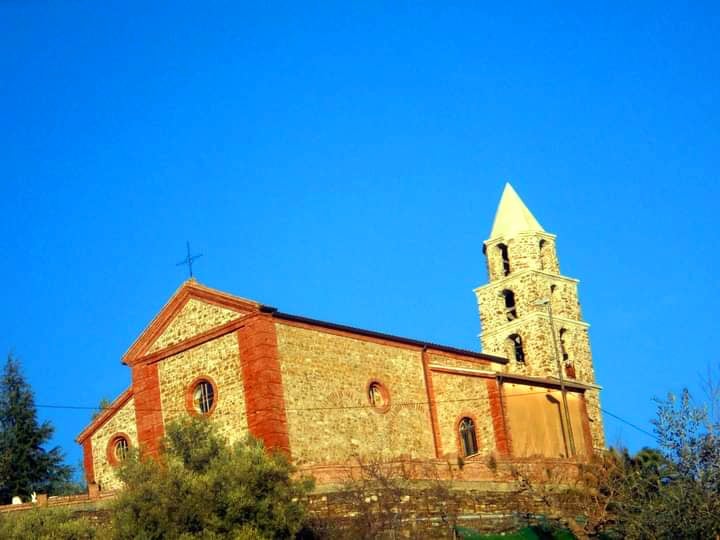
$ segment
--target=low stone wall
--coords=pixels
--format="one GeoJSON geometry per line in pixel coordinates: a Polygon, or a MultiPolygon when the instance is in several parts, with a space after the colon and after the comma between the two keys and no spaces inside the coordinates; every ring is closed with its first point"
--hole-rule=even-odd
{"type": "MultiPolygon", "coordinates": [[[[323,478],[306,500],[314,538],[379,538],[389,537],[410,538],[453,538],[454,526],[469,527],[486,532],[506,532],[545,521],[564,522],[563,516],[578,516],[584,512],[571,498],[563,497],[562,505],[552,498],[552,492],[562,493],[577,480],[581,464],[561,460],[471,459],[460,463],[450,463],[440,460],[423,461],[403,460],[385,462],[346,464],[299,471],[299,475],[312,473],[323,478]],[[534,489],[528,489],[528,481],[533,483],[534,489]],[[542,484],[550,489],[535,489],[542,484]]],[[[20,511],[38,507],[67,507],[82,513],[107,513],[105,502],[117,496],[115,491],[99,492],[95,488],[88,494],[64,497],[39,497],[36,504],[7,505],[0,507],[0,512],[20,511]]]]}
{"type": "MultiPolygon", "coordinates": [[[[493,486],[478,486],[458,484],[446,491],[430,485],[422,486],[415,485],[401,491],[395,491],[391,488],[353,492],[349,491],[312,494],[309,498],[308,505],[314,531],[320,533],[322,538],[375,538],[383,536],[409,538],[454,538],[453,531],[455,526],[468,527],[484,532],[502,533],[517,530],[525,526],[550,523],[565,525],[565,520],[557,513],[557,508],[549,508],[544,498],[525,492],[515,484],[497,484],[493,486]]],[[[583,509],[570,505],[564,509],[568,515],[577,515],[583,509]]]]}
{"type": "Polygon", "coordinates": [[[111,500],[116,496],[116,491],[98,492],[94,492],[90,491],[90,493],[67,496],[53,496],[49,497],[44,494],[37,494],[37,503],[27,502],[19,504],[0,505],[0,513],[4,513],[28,510],[35,508],[50,507],[69,507],[75,509],[81,509],[84,507],[93,508],[97,503],[111,500]]]}

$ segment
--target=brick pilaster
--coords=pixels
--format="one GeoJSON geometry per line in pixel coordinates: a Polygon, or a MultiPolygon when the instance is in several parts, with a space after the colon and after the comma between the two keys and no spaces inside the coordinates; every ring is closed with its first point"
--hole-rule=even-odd
{"type": "Polygon", "coordinates": [[[511,443],[507,427],[499,382],[495,379],[488,379],[486,382],[495,439],[498,453],[502,456],[510,456],[511,443]]]}
{"type": "Polygon", "coordinates": [[[441,435],[440,434],[436,400],[432,377],[432,373],[429,366],[429,359],[426,351],[424,348],[421,353],[426,390],[428,401],[435,453],[435,458],[441,458],[443,454],[441,435]]]}
{"type": "Polygon", "coordinates": [[[91,438],[88,436],[85,440],[82,445],[83,451],[83,466],[85,474],[86,481],[88,485],[94,483],[95,481],[93,453],[91,438]]]}
{"type": "Polygon", "coordinates": [[[246,319],[246,323],[237,332],[240,354],[240,366],[244,389],[248,428],[252,435],[262,441],[268,449],[276,449],[290,455],[289,434],[275,328],[275,324],[270,315],[260,314],[246,319]]]}
{"type": "Polygon", "coordinates": [[[156,456],[160,449],[160,442],[164,435],[164,428],[159,384],[158,367],[157,363],[151,364],[139,364],[132,367],[132,381],[138,437],[139,447],[145,455],[156,456]]]}

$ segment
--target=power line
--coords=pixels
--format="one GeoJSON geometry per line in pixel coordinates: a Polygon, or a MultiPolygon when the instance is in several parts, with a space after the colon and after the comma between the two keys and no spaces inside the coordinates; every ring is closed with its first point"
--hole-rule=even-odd
{"type": "MultiPolygon", "coordinates": [[[[444,400],[405,402],[394,403],[394,407],[419,406],[428,406],[432,404],[458,403],[465,402],[491,400],[491,396],[486,395],[467,398],[444,400]]],[[[364,404],[360,405],[345,405],[318,407],[293,407],[285,408],[285,412],[294,412],[367,409],[374,409],[373,405],[364,404]]],[[[82,410],[93,411],[101,413],[111,409],[88,406],[51,404],[36,404],[37,408],[68,410],[82,410]]],[[[652,433],[644,429],[620,416],[605,409],[599,409],[605,414],[645,435],[650,437],[657,442],[658,438],[652,433]]],[[[179,413],[187,412],[187,409],[167,408],[135,408],[136,412],[156,412],[179,413]]],[[[503,400],[510,398],[537,395],[539,392],[529,392],[504,395],[503,400]]],[[[231,411],[215,411],[212,416],[236,414],[231,411]]],[[[253,411],[256,413],[277,410],[277,408],[264,408],[253,411]]]]}
{"type": "Polygon", "coordinates": [[[641,428],[640,427],[609,411],[601,408],[601,411],[606,414],[629,426],[638,431],[652,438],[657,442],[660,440],[652,433],[641,428]]]}
{"type": "MultiPolygon", "coordinates": [[[[340,410],[351,409],[373,409],[375,406],[368,404],[360,405],[346,405],[315,407],[286,407],[285,410],[289,412],[314,411],[340,410]]],[[[461,402],[489,400],[491,396],[476,396],[476,397],[457,399],[408,402],[402,402],[392,403],[396,407],[424,405],[461,402]]],[[[87,410],[99,412],[103,412],[111,409],[112,407],[99,408],[99,407],[72,405],[48,404],[36,404],[36,408],[80,410],[87,410]]],[[[143,412],[186,412],[188,409],[162,408],[135,408],[136,411],[143,412]]],[[[539,392],[530,392],[507,395],[503,396],[503,399],[532,395],[537,395],[539,392]]],[[[260,409],[256,409],[255,412],[262,412],[278,409],[276,408],[264,408],[260,409]]],[[[220,414],[232,414],[230,411],[226,411],[220,414]]]]}

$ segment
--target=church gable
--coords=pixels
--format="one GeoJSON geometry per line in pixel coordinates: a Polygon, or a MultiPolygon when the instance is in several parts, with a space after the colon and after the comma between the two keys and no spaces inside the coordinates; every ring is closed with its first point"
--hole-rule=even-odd
{"type": "Polygon", "coordinates": [[[123,356],[123,363],[131,366],[151,355],[156,356],[169,348],[177,346],[197,336],[204,335],[240,319],[249,314],[258,312],[261,307],[259,303],[241,298],[206,287],[191,278],[181,286],[123,356]]]}
{"type": "Polygon", "coordinates": [[[179,343],[185,340],[229,322],[242,317],[245,313],[240,312],[198,300],[191,297],[184,306],[160,335],[147,350],[148,354],[179,343]]]}

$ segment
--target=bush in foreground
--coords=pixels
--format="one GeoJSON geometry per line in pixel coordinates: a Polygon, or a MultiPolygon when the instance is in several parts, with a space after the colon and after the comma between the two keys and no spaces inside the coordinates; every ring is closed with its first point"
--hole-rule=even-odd
{"type": "Polygon", "coordinates": [[[75,515],[70,511],[63,509],[36,508],[32,510],[0,514],[0,538],[7,540],[25,540],[29,539],[48,540],[91,540],[108,538],[109,532],[106,526],[92,522],[89,518],[75,515]]]}
{"type": "Polygon", "coordinates": [[[301,501],[313,485],[308,481],[296,481],[291,477],[293,469],[283,455],[266,452],[261,443],[251,439],[229,447],[205,420],[194,418],[183,422],[168,425],[163,454],[158,460],[130,457],[118,472],[126,487],[113,505],[113,535],[118,539],[195,538],[220,538],[249,539],[292,538],[301,527],[305,518],[305,511],[301,501]]]}

